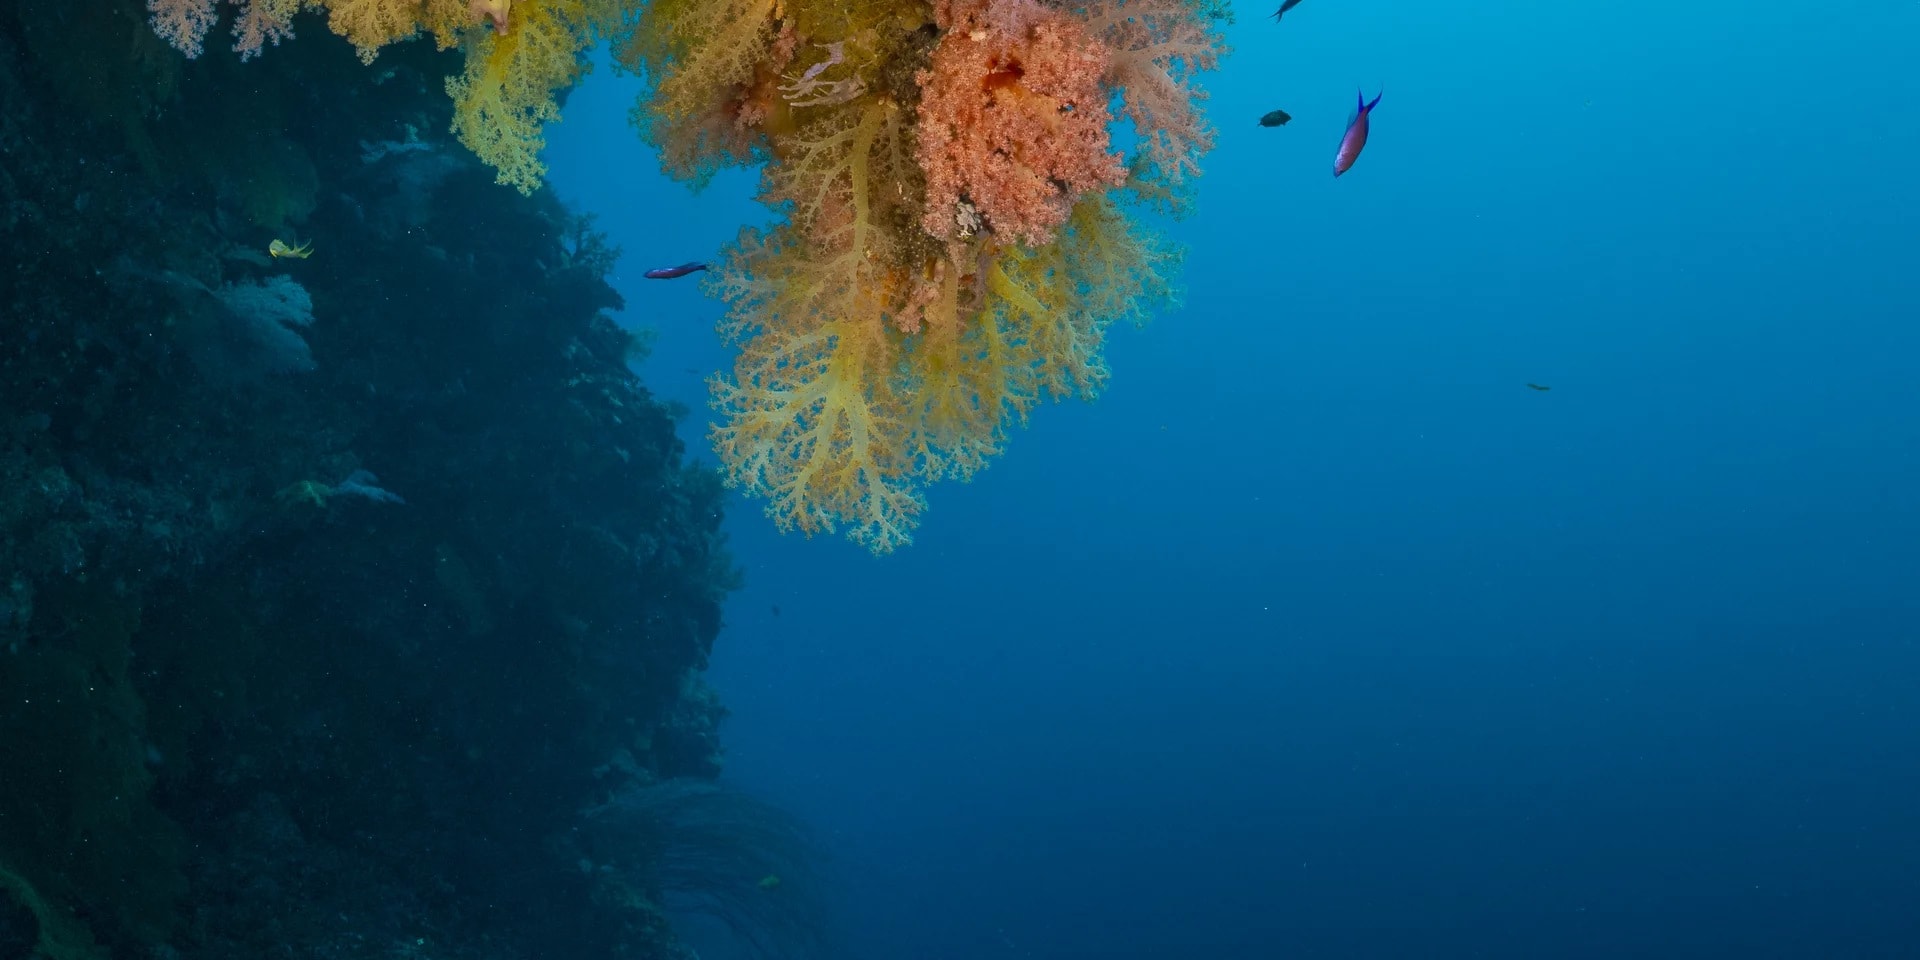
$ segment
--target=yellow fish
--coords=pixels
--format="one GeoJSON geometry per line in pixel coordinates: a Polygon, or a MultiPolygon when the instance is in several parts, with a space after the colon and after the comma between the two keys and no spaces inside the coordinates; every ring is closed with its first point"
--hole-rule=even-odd
{"type": "Polygon", "coordinates": [[[312,242],[298,245],[290,245],[276,237],[269,245],[269,254],[275,258],[284,258],[307,259],[312,254],[312,242]]]}

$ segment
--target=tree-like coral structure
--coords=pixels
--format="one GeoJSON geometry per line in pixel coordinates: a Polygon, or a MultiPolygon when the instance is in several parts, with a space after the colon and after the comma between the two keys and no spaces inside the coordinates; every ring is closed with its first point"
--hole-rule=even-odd
{"type": "Polygon", "coordinates": [[[995,456],[1038,399],[1095,396],[1106,380],[1103,333],[1116,319],[1142,319],[1169,291],[1176,256],[1122,209],[1123,200],[1142,197],[1174,211],[1212,136],[1196,106],[1195,73],[1213,67],[1225,50],[1214,28],[1220,10],[1188,0],[933,0],[659,0],[621,51],[623,63],[653,83],[635,116],[672,173],[699,180],[721,164],[767,160],[762,198],[785,217],[769,230],[745,230],[709,283],[731,308],[723,331],[741,352],[731,374],[714,377],[715,446],[732,484],[765,500],[779,527],[808,533],[841,530],[879,554],[911,541],[931,480],[970,477],[995,456]],[[1124,157],[1112,140],[1115,102],[1138,129],[1137,156],[1124,157]]]}
{"type": "Polygon", "coordinates": [[[1041,398],[1092,397],[1106,381],[1102,337],[1116,318],[1143,319],[1154,301],[1169,297],[1172,252],[1123,211],[1129,200],[1177,213],[1213,135],[1197,107],[1195,77],[1223,56],[1217,0],[147,0],[156,32],[192,57],[227,6],[242,58],[291,35],[296,13],[314,8],[370,62],[384,45],[423,33],[466,51],[466,69],[447,83],[457,105],[453,130],[509,184],[530,192],[542,179],[542,127],[558,116],[557,95],[581,76],[598,41],[649,84],[633,118],[670,173],[699,184],[722,166],[765,162],[762,198],[784,218],[770,229],[744,231],[708,282],[730,308],[723,332],[741,349],[732,373],[713,378],[714,443],[731,484],[767,501],[769,514],[783,530],[839,531],[881,553],[911,541],[929,481],[973,476],[1041,398]],[[1122,118],[1134,128],[1132,157],[1116,147],[1112,132],[1122,118]]]}

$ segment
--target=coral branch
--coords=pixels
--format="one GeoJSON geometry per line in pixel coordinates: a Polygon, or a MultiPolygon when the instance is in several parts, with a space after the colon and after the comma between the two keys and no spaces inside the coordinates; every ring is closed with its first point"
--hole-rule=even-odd
{"type": "Polygon", "coordinates": [[[1207,96],[1193,81],[1198,72],[1214,69],[1228,50],[1202,11],[1190,0],[1095,0],[1085,12],[1091,30],[1112,52],[1105,82],[1120,93],[1126,113],[1141,140],[1142,160],[1149,178],[1174,191],[1199,172],[1198,160],[1213,146],[1213,131],[1196,104],[1207,96]]]}
{"type": "Polygon", "coordinates": [[[283,40],[293,38],[292,20],[304,4],[304,0],[232,0],[242,8],[233,25],[234,49],[244,61],[260,54],[265,46],[270,43],[276,46],[283,40]]]}
{"type": "Polygon", "coordinates": [[[151,24],[156,34],[179,50],[188,58],[196,58],[202,53],[204,36],[216,21],[218,16],[215,0],[147,0],[151,24]]]}

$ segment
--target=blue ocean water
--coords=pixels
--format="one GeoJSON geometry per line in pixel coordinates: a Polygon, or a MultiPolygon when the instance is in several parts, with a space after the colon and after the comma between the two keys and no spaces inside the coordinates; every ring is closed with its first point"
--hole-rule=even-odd
{"type": "MultiPolygon", "coordinates": [[[[1193,215],[1166,228],[1189,248],[1184,308],[1111,337],[1112,386],[1097,403],[1047,406],[975,483],[938,486],[916,544],[880,561],[842,540],[782,537],[744,500],[727,521],[747,575],[715,657],[715,681],[731,709],[728,776],[809,818],[833,849],[848,958],[1920,957],[1920,402],[1913,393],[1920,342],[1920,77],[1907,63],[1920,32],[1920,4],[1882,0],[1649,5],[1306,0],[1277,25],[1243,4],[1208,106],[1220,132],[1193,215]],[[1384,93],[1365,155],[1337,182],[1329,168],[1356,89],[1384,93]],[[1254,124],[1276,106],[1296,117],[1282,130],[1254,124]]],[[[768,214],[751,202],[752,173],[727,174],[699,196],[663,178],[623,121],[636,85],[601,71],[572,96],[550,152],[556,186],[620,242],[627,322],[659,331],[648,379],[697,411],[683,427],[691,449],[703,448],[704,375],[728,360],[697,285],[641,281],[641,269],[702,257],[768,214]]]]}

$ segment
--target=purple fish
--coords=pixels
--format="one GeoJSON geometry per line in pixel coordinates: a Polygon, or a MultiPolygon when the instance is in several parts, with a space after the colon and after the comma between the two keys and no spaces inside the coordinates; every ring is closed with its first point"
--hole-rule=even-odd
{"type": "Polygon", "coordinates": [[[645,271],[643,277],[650,279],[672,279],[682,277],[695,272],[708,269],[708,264],[699,262],[690,262],[675,267],[657,268],[645,271]]]}
{"type": "Polygon", "coordinates": [[[1364,92],[1358,94],[1359,107],[1350,121],[1340,142],[1334,164],[1334,174],[1336,178],[1347,171],[1354,164],[1367,142],[1370,126],[1370,113],[1380,100],[1383,92],[1368,103],[1364,97],[1364,92]]]}

